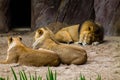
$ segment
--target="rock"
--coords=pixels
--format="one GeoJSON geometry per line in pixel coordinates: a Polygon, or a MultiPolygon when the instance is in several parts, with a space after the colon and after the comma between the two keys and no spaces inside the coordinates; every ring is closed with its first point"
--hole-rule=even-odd
{"type": "MultiPolygon", "coordinates": [[[[39,27],[44,26],[46,26],[51,23],[59,22],[69,24],[67,25],[79,24],[83,23],[86,20],[91,19],[101,23],[103,26],[105,31],[105,35],[120,35],[120,0],[31,0],[31,26],[32,30],[34,30],[39,27]]],[[[12,0],[0,0],[0,32],[7,32],[9,29],[11,24],[10,21],[10,10],[11,10],[9,5],[11,1],[12,0]]],[[[62,28],[60,27],[61,28],[56,28],[58,29],[62,28]]]]}
{"type": "Polygon", "coordinates": [[[99,22],[103,25],[105,32],[106,35],[120,35],[120,0],[93,0],[95,1],[94,4],[96,18],[94,19],[99,22]]]}
{"type": "Polygon", "coordinates": [[[69,26],[67,24],[59,22],[53,22],[55,23],[51,23],[48,25],[44,27],[47,27],[53,31],[53,33],[55,33],[61,29],[61,28],[69,26]]]}
{"type": "Polygon", "coordinates": [[[8,30],[8,22],[7,18],[8,4],[9,0],[0,0],[0,32],[7,32],[8,30]]]}
{"type": "Polygon", "coordinates": [[[45,26],[50,23],[55,22],[61,22],[69,24],[76,24],[80,23],[80,24],[84,21],[88,19],[94,19],[94,0],[34,0],[32,1],[33,5],[33,10],[34,10],[33,14],[34,20],[33,18],[34,23],[33,21],[34,26],[39,27],[44,25],[45,26]]]}

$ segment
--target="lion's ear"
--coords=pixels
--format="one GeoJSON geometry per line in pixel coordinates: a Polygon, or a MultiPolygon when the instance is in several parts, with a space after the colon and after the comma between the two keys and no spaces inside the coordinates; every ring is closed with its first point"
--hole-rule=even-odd
{"type": "Polygon", "coordinates": [[[43,34],[43,30],[39,29],[38,32],[39,34],[43,34]]]}
{"type": "Polygon", "coordinates": [[[13,40],[11,36],[9,36],[8,39],[8,40],[10,44],[13,40]]]}
{"type": "Polygon", "coordinates": [[[22,41],[22,37],[20,36],[18,36],[19,40],[22,41]]]}

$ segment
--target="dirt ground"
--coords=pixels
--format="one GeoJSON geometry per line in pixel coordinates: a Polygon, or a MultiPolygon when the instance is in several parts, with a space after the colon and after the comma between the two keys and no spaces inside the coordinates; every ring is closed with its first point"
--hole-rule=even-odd
{"type": "MultiPolygon", "coordinates": [[[[96,46],[88,45],[90,46],[84,46],[83,48],[87,51],[88,55],[88,60],[86,64],[82,65],[65,65],[61,64],[60,66],[56,67],[50,67],[52,70],[57,72],[57,80],[76,80],[80,75],[81,74],[85,76],[86,76],[87,80],[95,80],[98,74],[101,75],[102,79],[103,80],[120,80],[120,37],[111,36],[113,37],[111,37],[105,36],[104,41],[105,39],[105,42],[96,46]]],[[[5,64],[0,64],[0,76],[4,77],[8,76],[12,78],[13,76],[10,67],[11,65],[15,70],[17,74],[20,71],[18,70],[23,70],[27,73],[31,72],[31,74],[34,74],[35,72],[39,75],[43,77],[43,80],[45,80],[46,75],[48,68],[49,67],[39,67],[21,66],[17,66],[17,64],[9,64],[3,65],[5,64]]],[[[17,35],[21,35],[23,38],[23,44],[24,42],[27,46],[31,47],[32,43],[33,43],[33,39],[34,33],[32,32],[23,32],[22,34],[14,32],[15,33],[0,34],[0,60],[4,60],[5,59],[7,54],[6,55],[7,49],[7,37],[8,35],[12,35],[16,36],[17,35]]],[[[80,46],[79,44],[78,47],[80,46]]]]}

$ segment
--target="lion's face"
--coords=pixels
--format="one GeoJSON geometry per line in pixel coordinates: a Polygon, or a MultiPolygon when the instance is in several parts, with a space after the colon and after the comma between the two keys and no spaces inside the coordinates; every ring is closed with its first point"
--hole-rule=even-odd
{"type": "Polygon", "coordinates": [[[22,41],[22,40],[21,36],[17,36],[19,37],[8,37],[8,46],[9,46],[13,43],[18,43],[22,41]]]}
{"type": "Polygon", "coordinates": [[[82,25],[81,27],[79,39],[79,43],[84,44],[82,45],[91,44],[94,42],[99,42],[103,40],[103,29],[101,25],[92,21],[85,21],[82,25]]]}
{"type": "Polygon", "coordinates": [[[21,43],[22,39],[19,35],[18,37],[8,37],[8,51],[12,48],[17,45],[23,45],[21,43]]]}
{"type": "Polygon", "coordinates": [[[99,30],[99,26],[95,23],[92,21],[86,21],[82,24],[81,29],[81,31],[79,32],[88,31],[93,32],[94,33],[98,31],[99,30]]]}
{"type": "Polygon", "coordinates": [[[42,39],[47,39],[54,36],[54,34],[49,28],[45,27],[44,28],[40,28],[36,31],[35,35],[34,39],[35,37],[35,41],[41,38],[42,39]]]}
{"type": "Polygon", "coordinates": [[[83,44],[84,45],[88,45],[92,43],[93,41],[94,43],[94,38],[95,40],[94,35],[93,33],[89,31],[87,31],[83,32],[80,36],[81,37],[79,41],[79,43],[83,44]]]}
{"type": "Polygon", "coordinates": [[[49,33],[48,35],[49,32],[44,28],[40,28],[37,30],[36,31],[34,39],[35,37],[35,41],[32,46],[34,47],[32,48],[36,48],[40,46],[38,45],[41,45],[45,40],[45,39],[49,38],[49,33]]]}

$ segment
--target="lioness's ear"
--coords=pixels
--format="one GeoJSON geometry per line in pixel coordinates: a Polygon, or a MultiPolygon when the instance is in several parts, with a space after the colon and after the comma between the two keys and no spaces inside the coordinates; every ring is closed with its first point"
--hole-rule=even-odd
{"type": "Polygon", "coordinates": [[[39,29],[38,32],[39,34],[43,34],[43,30],[39,29]]]}
{"type": "Polygon", "coordinates": [[[11,36],[9,36],[8,39],[8,40],[10,44],[13,40],[11,36]]]}
{"type": "Polygon", "coordinates": [[[17,37],[21,40],[19,41],[22,41],[22,37],[20,36],[17,37]]]}

